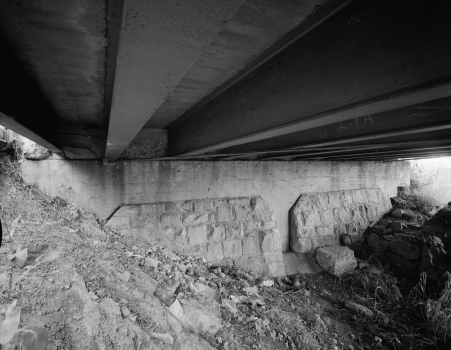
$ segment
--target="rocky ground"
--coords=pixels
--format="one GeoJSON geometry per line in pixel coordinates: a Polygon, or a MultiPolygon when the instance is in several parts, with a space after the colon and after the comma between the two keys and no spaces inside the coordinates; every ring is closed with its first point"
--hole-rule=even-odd
{"type": "MultiPolygon", "coordinates": [[[[371,247],[360,248],[359,268],[352,274],[340,279],[326,273],[314,275],[299,275],[288,278],[269,279],[231,266],[215,267],[204,261],[177,255],[166,249],[141,242],[105,229],[93,214],[69,204],[62,199],[46,197],[34,187],[21,182],[19,171],[9,155],[0,154],[0,184],[1,218],[3,225],[3,243],[0,249],[0,323],[5,317],[5,306],[16,300],[20,315],[20,328],[42,327],[48,331],[47,349],[296,349],[405,349],[436,348],[437,339],[423,320],[421,293],[412,294],[411,289],[397,286],[409,286],[415,284],[392,272],[389,263],[376,259],[371,247]],[[11,263],[11,254],[22,252],[27,247],[27,257],[22,263],[18,257],[11,263]],[[14,232],[11,242],[6,232],[6,225],[14,232]],[[45,256],[58,258],[37,265],[45,256]],[[20,275],[29,270],[28,274],[16,283],[20,275]],[[13,286],[9,289],[11,270],[13,286]]],[[[34,348],[17,333],[12,341],[1,349],[34,348]]]]}

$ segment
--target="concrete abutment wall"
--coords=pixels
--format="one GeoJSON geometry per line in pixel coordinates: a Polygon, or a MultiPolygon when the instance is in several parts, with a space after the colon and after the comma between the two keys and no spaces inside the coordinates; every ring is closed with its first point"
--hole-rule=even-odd
{"type": "Polygon", "coordinates": [[[301,161],[293,162],[271,161],[238,161],[220,162],[184,161],[121,161],[111,166],[105,166],[99,161],[50,160],[34,161],[23,160],[21,166],[24,180],[29,183],[36,183],[43,192],[52,196],[59,196],[69,201],[94,212],[102,219],[107,219],[120,205],[131,205],[148,203],[181,201],[199,199],[261,196],[274,213],[276,224],[279,230],[282,250],[289,250],[289,210],[302,193],[339,191],[357,189],[379,188],[385,197],[396,196],[398,187],[410,185],[409,162],[321,162],[301,161]]]}

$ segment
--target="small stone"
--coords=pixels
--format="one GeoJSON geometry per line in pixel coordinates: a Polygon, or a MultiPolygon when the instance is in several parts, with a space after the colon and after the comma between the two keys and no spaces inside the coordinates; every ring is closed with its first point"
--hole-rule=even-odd
{"type": "Polygon", "coordinates": [[[137,318],[135,315],[131,314],[128,316],[129,317],[127,318],[133,322],[135,322],[137,318]]]}
{"type": "Polygon", "coordinates": [[[182,273],[185,273],[187,269],[186,265],[182,264],[178,264],[177,266],[182,273]]]}
{"type": "Polygon", "coordinates": [[[402,222],[398,221],[395,221],[390,224],[390,229],[394,232],[402,232],[402,227],[403,229],[402,222]]]}
{"type": "Polygon", "coordinates": [[[164,343],[169,344],[173,344],[174,342],[174,340],[172,336],[168,333],[160,333],[150,332],[150,336],[152,336],[152,337],[160,340],[164,343]]]}
{"type": "Polygon", "coordinates": [[[122,315],[124,318],[128,316],[129,314],[130,316],[130,310],[126,307],[121,307],[121,311],[122,315]]]}
{"type": "Polygon", "coordinates": [[[391,213],[393,216],[401,218],[403,214],[403,210],[398,208],[393,210],[392,209],[391,213]]]}
{"type": "Polygon", "coordinates": [[[120,303],[124,304],[128,304],[128,300],[125,298],[121,298],[119,302],[120,303]]]}
{"type": "Polygon", "coordinates": [[[202,283],[205,282],[205,278],[204,277],[200,277],[199,276],[198,281],[202,283]]]}
{"type": "Polygon", "coordinates": [[[158,260],[150,257],[147,257],[145,261],[145,266],[156,268],[157,268],[160,263],[158,260]]]}

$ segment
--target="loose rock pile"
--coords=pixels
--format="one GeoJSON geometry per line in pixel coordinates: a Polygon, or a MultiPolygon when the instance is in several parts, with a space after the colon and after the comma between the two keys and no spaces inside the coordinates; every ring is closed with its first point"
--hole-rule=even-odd
{"type": "Polygon", "coordinates": [[[367,235],[367,244],[375,252],[377,256],[401,268],[416,272],[426,272],[429,278],[438,280],[450,266],[447,260],[447,251],[446,246],[450,247],[451,240],[447,240],[447,232],[451,233],[450,227],[446,219],[451,223],[451,209],[448,205],[432,217],[422,208],[418,212],[410,197],[405,196],[402,198],[397,197],[392,199],[394,205],[399,207],[394,209],[377,222],[370,226],[367,235]],[[408,209],[409,204],[414,209],[408,209]]]}

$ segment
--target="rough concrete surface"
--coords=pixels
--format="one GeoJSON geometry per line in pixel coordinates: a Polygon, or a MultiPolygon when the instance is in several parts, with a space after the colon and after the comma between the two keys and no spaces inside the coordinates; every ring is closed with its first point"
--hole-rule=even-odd
{"type": "Polygon", "coordinates": [[[163,129],[143,128],[135,137],[133,140],[121,154],[120,159],[125,159],[129,160],[134,159],[145,159],[162,157],[166,155],[167,151],[167,131],[163,129]]]}
{"type": "Polygon", "coordinates": [[[354,190],[306,194],[302,194],[290,210],[290,248],[296,253],[312,253],[319,247],[340,245],[340,235],[350,235],[353,241],[361,240],[369,222],[386,214],[391,208],[390,202],[380,189],[362,189],[354,190]]]}
{"type": "Polygon", "coordinates": [[[408,162],[312,162],[304,161],[286,162],[268,161],[264,162],[254,161],[207,162],[197,161],[126,161],[116,162],[114,166],[105,166],[96,161],[77,161],[48,160],[39,162],[24,161],[21,165],[24,181],[31,183],[36,183],[44,193],[54,196],[59,196],[95,212],[103,220],[110,216],[120,205],[212,198],[251,196],[261,196],[274,213],[277,226],[280,231],[282,250],[288,250],[288,212],[301,193],[324,192],[368,188],[380,188],[385,198],[396,196],[398,186],[407,186],[410,180],[408,162]]]}

